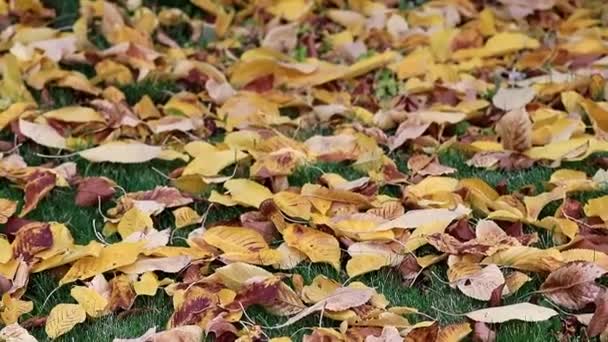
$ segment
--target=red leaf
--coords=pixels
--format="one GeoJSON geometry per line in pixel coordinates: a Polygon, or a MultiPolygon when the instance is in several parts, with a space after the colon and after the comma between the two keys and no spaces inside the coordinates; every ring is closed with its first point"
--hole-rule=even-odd
{"type": "Polygon", "coordinates": [[[475,235],[469,224],[468,219],[462,219],[451,225],[446,229],[447,233],[461,241],[464,242],[475,239],[475,235]]]}
{"type": "Polygon", "coordinates": [[[111,180],[105,177],[88,177],[83,179],[79,182],[75,199],[75,204],[81,207],[92,206],[98,205],[98,201],[104,201],[112,197],[115,193],[114,187],[116,184],[111,180]]]}
{"type": "Polygon", "coordinates": [[[591,338],[599,335],[605,330],[608,325],[608,291],[602,289],[598,295],[595,300],[596,309],[593,315],[589,324],[588,330],[588,334],[591,338]]]}
{"type": "Polygon", "coordinates": [[[579,219],[582,217],[582,211],[583,207],[581,203],[579,201],[569,198],[567,198],[561,208],[561,212],[557,214],[570,218],[579,219]]]}
{"type": "Polygon", "coordinates": [[[502,300],[502,295],[504,287],[506,283],[503,283],[497,287],[493,290],[490,297],[489,304],[490,307],[494,307],[501,306],[502,300]]]}
{"type": "Polygon", "coordinates": [[[11,280],[4,277],[5,276],[0,275],[0,296],[2,296],[5,292],[9,291],[12,287],[12,282],[11,280]]]}
{"type": "Polygon", "coordinates": [[[129,310],[133,304],[135,300],[136,294],[131,283],[130,279],[126,275],[122,275],[116,277],[110,281],[111,292],[109,302],[109,310],[114,311],[120,308],[124,310],[129,310]]]}
{"type": "Polygon", "coordinates": [[[35,222],[26,225],[20,228],[17,233],[15,239],[12,244],[14,258],[22,257],[24,261],[28,261],[37,253],[51,247],[53,243],[53,236],[48,223],[35,222]]]}
{"type": "Polygon", "coordinates": [[[5,225],[4,229],[4,233],[8,236],[9,236],[9,240],[12,236],[14,238],[19,230],[26,225],[31,223],[38,222],[36,221],[31,220],[15,217],[10,217],[5,225]]]}
{"type": "Polygon", "coordinates": [[[274,74],[268,74],[270,75],[261,76],[245,85],[242,89],[260,93],[262,93],[273,89],[274,81],[274,74]]]}
{"type": "Polygon", "coordinates": [[[439,324],[436,322],[430,326],[426,327],[417,328],[413,330],[406,336],[405,341],[408,342],[418,342],[435,341],[437,340],[437,336],[439,332],[439,324]]]}
{"type": "Polygon", "coordinates": [[[475,322],[473,329],[473,334],[472,338],[473,342],[494,342],[496,339],[496,332],[489,328],[488,325],[482,322],[475,322]]]}
{"type": "Polygon", "coordinates": [[[40,200],[44,198],[55,186],[55,182],[56,178],[55,174],[49,171],[36,171],[28,177],[24,190],[25,194],[24,205],[19,216],[23,217],[31,211],[35,209],[40,200]]]}

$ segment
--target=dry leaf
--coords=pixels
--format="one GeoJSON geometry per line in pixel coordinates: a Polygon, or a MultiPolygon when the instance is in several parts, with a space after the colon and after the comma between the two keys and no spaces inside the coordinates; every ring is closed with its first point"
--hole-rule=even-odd
{"type": "Polygon", "coordinates": [[[508,112],[498,121],[495,128],[498,135],[500,136],[503,147],[506,149],[518,151],[524,151],[530,148],[532,143],[532,124],[525,108],[520,108],[508,112]]]}
{"type": "Polygon", "coordinates": [[[477,322],[492,323],[501,323],[512,320],[518,320],[528,322],[535,322],[544,321],[559,314],[552,309],[529,303],[519,303],[510,305],[495,307],[473,311],[466,314],[467,317],[477,322]]]}
{"type": "Polygon", "coordinates": [[[86,311],[78,304],[59,304],[52,308],[48,316],[45,327],[45,331],[48,336],[53,339],[63,335],[73,329],[74,326],[85,321],[86,317],[86,311]]]}
{"type": "Polygon", "coordinates": [[[576,261],[567,264],[552,272],[541,286],[540,291],[551,300],[557,304],[572,310],[580,309],[593,302],[600,292],[600,287],[594,281],[603,275],[606,271],[595,263],[589,262],[580,262],[576,261]]]}

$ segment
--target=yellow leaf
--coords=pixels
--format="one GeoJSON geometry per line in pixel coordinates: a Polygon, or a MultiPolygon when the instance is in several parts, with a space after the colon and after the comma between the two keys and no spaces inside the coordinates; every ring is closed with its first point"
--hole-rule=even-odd
{"type": "Polygon", "coordinates": [[[549,249],[541,249],[525,246],[515,246],[497,253],[482,260],[482,264],[495,264],[503,266],[507,266],[525,271],[540,272],[549,272],[558,268],[562,263],[563,258],[561,256],[559,251],[553,248],[549,249]]]}
{"type": "Polygon", "coordinates": [[[34,108],[34,106],[30,103],[23,102],[19,102],[10,105],[7,109],[0,113],[0,130],[4,129],[8,125],[15,120],[19,118],[26,110],[34,108]]]}
{"type": "Polygon", "coordinates": [[[409,237],[405,244],[404,248],[407,253],[412,252],[421,247],[427,244],[426,236],[433,234],[439,233],[443,233],[449,224],[450,224],[451,220],[436,220],[424,223],[418,226],[412,233],[409,237]]]}
{"type": "Polygon", "coordinates": [[[447,326],[441,328],[437,336],[436,342],[458,342],[462,340],[473,331],[469,323],[458,323],[454,324],[451,324],[447,326]]]}
{"type": "MultiPolygon", "coordinates": [[[[10,200],[2,198],[0,198],[0,224],[5,224],[10,217],[14,214],[17,208],[17,202],[10,200]]],[[[2,259],[0,256],[0,263],[2,263],[2,259]]]]}
{"type": "Polygon", "coordinates": [[[336,290],[341,287],[340,283],[323,275],[316,275],[311,284],[303,287],[302,292],[302,297],[303,301],[310,304],[319,302],[331,295],[336,290]]]}
{"type": "Polygon", "coordinates": [[[516,292],[526,283],[532,279],[529,276],[522,272],[516,271],[512,272],[512,273],[505,277],[505,283],[507,286],[509,294],[512,294],[516,292]]]}
{"type": "Polygon", "coordinates": [[[316,229],[295,225],[290,225],[282,232],[286,243],[291,247],[295,248],[307,255],[312,262],[326,262],[332,265],[336,270],[340,270],[340,256],[341,254],[338,242],[334,236],[322,232],[316,229]]]}
{"type": "Polygon", "coordinates": [[[395,51],[387,51],[362,60],[351,65],[343,76],[343,78],[354,78],[366,74],[371,71],[388,64],[394,60],[395,60],[398,55],[395,51]]]}
{"type": "Polygon", "coordinates": [[[157,277],[154,272],[146,272],[140,276],[139,280],[134,282],[133,285],[136,295],[156,296],[155,295],[159,286],[159,282],[157,277]]]}
{"type": "Polygon", "coordinates": [[[588,137],[581,137],[577,138],[573,138],[568,140],[551,143],[544,146],[533,147],[523,153],[533,159],[537,159],[560,160],[568,158],[574,158],[582,156],[586,156],[589,152],[589,147],[591,142],[588,137]]]}
{"type": "Polygon", "coordinates": [[[96,73],[95,80],[102,81],[109,83],[116,83],[120,85],[128,84],[133,82],[133,76],[129,68],[121,64],[108,59],[105,59],[95,65],[95,69],[96,73]]]}
{"type": "Polygon", "coordinates": [[[86,313],[82,306],[78,304],[59,304],[50,311],[46,321],[45,331],[50,338],[53,339],[58,337],[70,331],[76,325],[85,321],[86,319],[86,313]]]}
{"type": "Polygon", "coordinates": [[[63,224],[54,222],[50,224],[50,228],[52,235],[53,241],[53,245],[48,249],[40,252],[35,255],[43,260],[46,260],[50,258],[60,254],[64,254],[72,250],[74,246],[74,241],[71,234],[70,230],[63,224]]]}
{"type": "Polygon", "coordinates": [[[141,211],[141,210],[134,206],[125,213],[118,224],[117,228],[118,232],[121,236],[124,239],[136,232],[143,232],[153,227],[153,222],[149,215],[141,211]]]}
{"type": "Polygon", "coordinates": [[[500,56],[515,52],[524,49],[535,49],[540,46],[540,42],[521,33],[513,32],[501,32],[490,38],[482,48],[461,49],[453,53],[453,58],[459,60],[475,57],[487,57],[500,56]]]}
{"type": "Polygon", "coordinates": [[[226,252],[241,252],[245,253],[268,248],[268,245],[262,236],[256,230],[242,227],[226,226],[216,226],[204,232],[202,237],[205,242],[226,252]]]}
{"type": "Polygon", "coordinates": [[[71,289],[70,294],[82,307],[85,311],[90,317],[100,317],[108,313],[106,309],[108,305],[108,300],[99,293],[92,288],[83,286],[76,286],[71,289]]]}
{"type": "Polygon", "coordinates": [[[435,57],[437,62],[444,62],[450,57],[451,53],[451,44],[454,37],[458,34],[459,30],[451,28],[452,29],[447,29],[439,30],[433,33],[430,38],[430,47],[435,57]]]}
{"type": "MultiPolygon", "coordinates": [[[[215,150],[204,153],[194,158],[185,168],[182,174],[183,176],[192,175],[213,176],[217,176],[221,170],[228,166],[236,163],[248,157],[248,155],[238,150],[232,149],[227,150],[215,150]]],[[[192,152],[188,153],[192,155],[192,152]]]]}
{"type": "Polygon", "coordinates": [[[544,218],[539,222],[535,222],[534,225],[539,226],[551,232],[556,233],[562,234],[570,239],[574,239],[577,234],[578,234],[579,228],[577,223],[573,221],[567,219],[559,218],[549,216],[544,218]]]}
{"type": "Polygon", "coordinates": [[[484,10],[479,13],[479,28],[482,35],[486,36],[490,36],[496,34],[496,25],[495,21],[494,12],[489,8],[484,8],[484,10]]]}
{"type": "Polygon", "coordinates": [[[13,256],[11,245],[6,238],[0,236],[0,264],[4,264],[10,261],[13,256]]]}
{"type": "Polygon", "coordinates": [[[59,109],[50,111],[43,114],[44,118],[51,119],[71,123],[78,123],[101,122],[106,122],[103,116],[91,108],[87,107],[77,106],[69,106],[67,107],[63,107],[59,109]]]}
{"type": "Polygon", "coordinates": [[[281,192],[274,194],[272,198],[274,203],[279,207],[279,209],[289,216],[299,218],[306,220],[310,220],[311,210],[311,203],[302,195],[291,192],[285,191],[281,191],[281,192]]]}
{"type": "Polygon", "coordinates": [[[121,242],[104,247],[98,257],[90,256],[78,259],[59,282],[60,285],[72,282],[76,280],[82,280],[90,278],[96,275],[124,266],[134,263],[137,259],[138,255],[142,252],[144,244],[143,242],[132,243],[128,242],[121,242]]]}
{"type": "Polygon", "coordinates": [[[441,192],[452,192],[456,190],[458,186],[459,182],[456,178],[440,177],[425,177],[422,181],[415,185],[408,186],[406,189],[406,192],[420,198],[441,192]]]}
{"type": "Polygon", "coordinates": [[[0,308],[0,317],[2,321],[5,325],[9,325],[17,322],[20,316],[27,313],[31,312],[33,310],[34,306],[33,302],[29,301],[23,301],[16,298],[12,298],[9,293],[5,293],[2,297],[0,308]]]}
{"type": "Polygon", "coordinates": [[[387,245],[378,243],[361,242],[350,245],[347,252],[351,255],[351,259],[347,262],[346,269],[348,276],[352,278],[359,275],[374,271],[386,266],[396,266],[403,260],[403,256],[396,253],[387,245]]]}
{"type": "Polygon", "coordinates": [[[411,78],[411,77],[425,75],[433,61],[433,56],[431,52],[428,48],[418,48],[401,60],[397,68],[397,74],[400,79],[411,78]]]}
{"type": "Polygon", "coordinates": [[[536,221],[540,213],[545,206],[551,202],[560,199],[564,198],[566,193],[563,188],[556,188],[550,192],[546,192],[535,196],[525,196],[523,200],[526,207],[527,213],[527,219],[531,221],[536,221]]]}
{"type": "Polygon", "coordinates": [[[608,194],[607,196],[603,196],[596,198],[591,199],[585,204],[584,209],[585,215],[589,217],[594,216],[598,216],[604,221],[608,221],[608,194]]]}
{"type": "Polygon", "coordinates": [[[275,250],[280,254],[280,261],[276,264],[272,266],[279,269],[292,269],[307,258],[305,254],[302,253],[298,250],[294,248],[290,247],[284,242],[275,250]]]}
{"type": "Polygon", "coordinates": [[[269,189],[258,183],[247,179],[232,179],[225,182],[224,186],[230,193],[232,200],[242,205],[258,208],[263,201],[272,197],[272,194],[269,189]]]}
{"type": "Polygon", "coordinates": [[[589,249],[576,249],[576,248],[560,252],[564,262],[579,261],[586,261],[595,263],[605,269],[608,269],[608,255],[600,251],[593,250],[589,249]]]}
{"type": "Polygon", "coordinates": [[[162,116],[152,100],[148,95],[144,95],[139,102],[134,105],[133,110],[136,115],[142,120],[149,119],[159,118],[162,116]]]}
{"type": "Polygon", "coordinates": [[[230,195],[227,195],[221,194],[214,190],[212,190],[210,195],[208,199],[209,202],[214,203],[218,203],[224,206],[228,206],[229,207],[238,205],[238,203],[232,199],[230,195]]]}
{"type": "Polygon", "coordinates": [[[250,279],[255,277],[261,279],[273,277],[273,274],[260,267],[240,262],[236,262],[222,267],[215,270],[215,273],[227,287],[233,290],[238,290],[250,279]]]}
{"type": "Polygon", "coordinates": [[[294,21],[299,19],[304,16],[313,8],[314,2],[305,0],[273,0],[271,6],[267,8],[267,11],[275,16],[279,16],[289,21],[294,21]]]}
{"type": "Polygon", "coordinates": [[[172,212],[175,218],[175,224],[177,229],[196,224],[200,223],[202,221],[202,217],[193,209],[189,207],[182,207],[177,209],[172,212]]]}
{"type": "Polygon", "coordinates": [[[92,241],[85,246],[78,245],[74,245],[70,250],[63,254],[58,254],[35,264],[32,268],[33,273],[39,272],[73,262],[84,257],[96,257],[100,255],[104,247],[105,246],[96,241],[92,241]]]}

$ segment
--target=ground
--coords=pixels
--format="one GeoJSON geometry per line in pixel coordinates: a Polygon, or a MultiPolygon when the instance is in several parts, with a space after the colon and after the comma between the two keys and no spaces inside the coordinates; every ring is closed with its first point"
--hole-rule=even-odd
{"type": "MultiPolygon", "coordinates": [[[[486,303],[467,298],[448,284],[444,265],[435,265],[424,271],[414,286],[408,287],[402,281],[400,274],[389,268],[363,275],[361,280],[387,297],[391,304],[414,307],[423,313],[418,319],[432,317],[442,324],[464,321],[463,314],[472,310],[486,307],[486,303]]],[[[153,326],[164,327],[172,311],[171,298],[162,291],[153,297],[138,297],[132,313],[111,315],[96,319],[88,319],[57,341],[110,341],[116,337],[137,337],[153,326]]],[[[101,208],[81,208],[74,204],[75,189],[59,188],[52,191],[27,218],[44,221],[51,219],[67,224],[78,245],[97,239],[94,232],[102,227],[100,211],[109,208],[112,203],[107,203],[101,208]]],[[[157,161],[134,165],[120,165],[90,162],[75,156],[60,159],[76,162],[81,176],[105,176],[115,181],[122,191],[129,192],[151,189],[159,185],[170,185],[166,175],[185,163],[157,161]]],[[[458,169],[452,177],[461,178],[478,177],[494,186],[505,179],[510,192],[529,186],[542,190],[554,169],[542,166],[535,166],[527,170],[507,171],[491,171],[465,165],[466,157],[456,150],[448,149],[440,154],[440,163],[458,169]]],[[[34,310],[22,319],[47,315],[56,304],[74,302],[67,287],[57,288],[58,279],[52,270],[32,275],[24,298],[34,302],[34,310]]],[[[561,316],[539,323],[512,322],[500,325],[497,334],[497,341],[540,341],[557,340],[562,329],[561,316]]],[[[319,163],[302,166],[290,177],[290,184],[297,185],[316,181],[323,172],[335,172],[350,180],[362,176],[345,163],[319,163]]],[[[145,94],[155,99],[163,97],[174,85],[167,81],[147,80],[121,88],[130,103],[135,103],[145,94]]],[[[279,329],[264,329],[269,336],[290,336],[296,341],[314,326],[338,327],[336,322],[312,316],[288,327],[279,329]]],[[[56,9],[58,15],[53,24],[55,28],[68,27],[77,18],[78,0],[46,0],[45,4],[56,9]]],[[[338,273],[327,265],[303,263],[292,271],[302,275],[307,283],[320,273],[344,283],[348,278],[345,272],[338,273]]],[[[26,141],[18,150],[31,167],[57,160],[48,157],[54,151],[26,141]]],[[[534,279],[512,296],[505,298],[505,304],[527,301],[540,301],[551,306],[536,292],[543,279],[534,274],[534,279]]],[[[265,328],[281,324],[286,318],[273,316],[254,306],[246,311],[251,321],[265,328]]],[[[242,212],[237,208],[222,208],[214,207],[209,212],[206,224],[237,217],[242,212]]],[[[0,197],[21,201],[24,192],[6,180],[0,180],[0,197]]],[[[69,104],[73,100],[70,93],[57,88],[51,90],[51,95],[57,108],[69,104]]],[[[586,161],[571,163],[562,163],[563,167],[580,170],[591,176],[600,168],[586,161]]],[[[389,155],[397,164],[401,172],[408,173],[406,165],[408,153],[397,150],[389,155]]],[[[158,229],[174,227],[171,213],[163,213],[155,224],[158,229]]],[[[184,239],[193,227],[176,231],[171,242],[176,245],[185,244],[184,239]]],[[[574,199],[584,200],[608,193],[601,190],[593,193],[573,194],[574,199]]],[[[32,333],[41,341],[48,339],[42,327],[32,329],[32,333]]],[[[393,186],[384,186],[380,192],[399,196],[399,190],[393,186]]],[[[542,247],[552,246],[552,239],[540,232],[542,247]]],[[[319,126],[310,132],[300,133],[306,135],[328,132],[328,127],[319,126]]],[[[554,203],[543,210],[541,215],[551,215],[558,206],[554,203]]],[[[199,213],[206,212],[207,204],[199,203],[196,208],[199,213]]],[[[158,5],[172,5],[171,0],[153,0],[158,5]]],[[[14,136],[3,132],[3,140],[11,140],[14,136]]],[[[242,167],[237,171],[246,177],[247,167],[242,167]]],[[[188,10],[189,2],[185,2],[183,9],[188,10]]],[[[211,136],[221,142],[222,136],[211,136]]]]}

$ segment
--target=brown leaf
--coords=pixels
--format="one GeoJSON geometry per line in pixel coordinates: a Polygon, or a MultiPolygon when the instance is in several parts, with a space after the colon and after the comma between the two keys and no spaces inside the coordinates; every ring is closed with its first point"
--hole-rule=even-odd
{"type": "Polygon", "coordinates": [[[271,312],[276,315],[290,315],[297,314],[305,308],[303,303],[294,291],[281,281],[280,277],[273,277],[258,281],[255,281],[245,285],[239,292],[232,303],[227,308],[237,310],[243,308],[247,308],[252,305],[256,304],[261,305],[271,312]]]}
{"type": "Polygon", "coordinates": [[[595,279],[607,272],[602,268],[593,262],[575,261],[567,264],[552,272],[541,286],[540,291],[548,298],[556,303],[569,309],[576,310],[581,309],[595,300],[600,291],[600,287],[595,283],[595,279]]]}
{"type": "Polygon", "coordinates": [[[75,204],[81,207],[92,206],[96,206],[99,201],[104,201],[114,196],[116,183],[105,177],[86,177],[79,182],[75,199],[75,204]]]}
{"type": "Polygon", "coordinates": [[[110,311],[114,311],[118,309],[129,310],[133,304],[135,300],[136,294],[134,290],[131,282],[128,276],[124,275],[121,275],[116,277],[110,281],[111,292],[108,307],[110,311]]]}
{"type": "MultiPolygon", "coordinates": [[[[10,217],[5,225],[4,229],[4,233],[8,235],[9,236],[16,236],[17,232],[23,227],[30,223],[34,223],[38,221],[36,221],[15,217],[10,217]]],[[[42,222],[37,222],[40,223],[42,222]]]]}
{"type": "Polygon", "coordinates": [[[465,242],[471,240],[475,238],[475,234],[469,223],[468,219],[464,218],[457,221],[446,228],[447,233],[461,241],[465,242]]]}
{"type": "Polygon", "coordinates": [[[210,321],[207,325],[204,332],[208,335],[213,332],[216,341],[220,341],[235,340],[237,336],[238,332],[235,326],[229,322],[224,318],[225,314],[221,314],[210,321]]]}
{"type": "Polygon", "coordinates": [[[36,171],[31,175],[29,176],[24,187],[25,196],[24,201],[24,205],[19,215],[20,217],[24,217],[31,211],[36,208],[37,204],[55,187],[56,175],[49,171],[36,171]]]}
{"type": "Polygon", "coordinates": [[[431,123],[414,123],[410,121],[403,121],[399,126],[394,136],[388,138],[388,146],[391,152],[404,144],[408,140],[415,139],[419,137],[427,130],[431,123]]]}
{"type": "Polygon", "coordinates": [[[23,258],[23,260],[28,261],[37,253],[50,248],[53,244],[53,236],[48,223],[34,222],[25,225],[17,231],[15,239],[12,244],[14,258],[23,258]]]}
{"type": "Polygon", "coordinates": [[[520,108],[511,111],[505,114],[496,124],[495,130],[500,137],[503,145],[506,149],[518,151],[524,151],[531,147],[532,141],[532,125],[528,113],[524,108],[520,108]]]}
{"type": "Polygon", "coordinates": [[[599,293],[595,299],[595,304],[596,308],[588,327],[588,334],[591,338],[599,335],[604,332],[608,324],[608,291],[602,289],[599,293]]]}
{"type": "Polygon", "coordinates": [[[529,158],[523,154],[518,153],[514,152],[508,152],[506,153],[501,153],[498,159],[498,168],[502,170],[507,171],[521,170],[530,168],[534,165],[535,161],[533,159],[529,158]]]}
{"type": "Polygon", "coordinates": [[[0,296],[1,296],[12,288],[12,281],[9,279],[1,275],[0,276],[0,296]]]}
{"type": "Polygon", "coordinates": [[[582,216],[583,206],[580,202],[576,200],[571,198],[567,198],[564,202],[561,207],[561,211],[555,215],[558,216],[575,219],[580,219],[582,216]]]}
{"type": "Polygon", "coordinates": [[[176,306],[174,312],[169,321],[168,326],[173,327],[188,325],[198,324],[206,317],[212,318],[217,316],[216,312],[218,301],[217,295],[214,293],[220,290],[213,287],[215,285],[207,285],[203,283],[202,285],[189,287],[184,294],[184,298],[183,302],[176,306]]]}
{"type": "Polygon", "coordinates": [[[385,326],[382,330],[381,335],[377,336],[374,334],[375,330],[370,327],[365,327],[362,329],[368,329],[369,333],[365,338],[365,342],[402,342],[403,338],[400,336],[399,332],[395,327],[389,326],[385,326]]]}
{"type": "Polygon", "coordinates": [[[492,291],[490,297],[489,301],[489,306],[492,307],[501,306],[502,304],[502,297],[504,288],[506,284],[507,283],[502,283],[504,284],[501,284],[492,291]]]}
{"type": "Polygon", "coordinates": [[[436,341],[437,337],[439,333],[439,324],[436,322],[431,325],[427,327],[421,327],[413,329],[412,331],[408,333],[405,339],[406,342],[417,342],[436,341]]]}
{"type": "Polygon", "coordinates": [[[473,328],[473,334],[472,338],[473,342],[494,342],[496,339],[496,332],[489,328],[487,324],[483,322],[475,322],[473,328]]]}
{"type": "Polygon", "coordinates": [[[412,286],[417,276],[419,275],[421,268],[417,262],[416,257],[411,254],[407,254],[404,259],[398,267],[397,265],[397,270],[401,275],[404,284],[408,286],[412,286]]]}
{"type": "Polygon", "coordinates": [[[35,316],[23,321],[20,325],[24,328],[27,329],[38,328],[44,326],[46,322],[47,318],[46,316],[35,316]]]}

